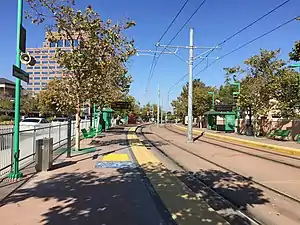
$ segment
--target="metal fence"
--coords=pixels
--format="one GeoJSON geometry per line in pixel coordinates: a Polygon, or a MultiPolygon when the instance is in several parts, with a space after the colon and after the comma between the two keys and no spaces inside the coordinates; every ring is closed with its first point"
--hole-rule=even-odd
{"type": "MultiPolygon", "coordinates": [[[[36,147],[36,141],[40,139],[47,138],[53,138],[53,149],[56,150],[67,144],[67,140],[68,134],[67,135],[68,127],[68,123],[66,122],[56,124],[52,124],[49,126],[44,127],[34,126],[31,128],[24,130],[20,130],[19,134],[20,142],[20,157],[19,155],[20,161],[19,163],[21,168],[27,165],[33,161],[35,157],[36,147]]],[[[3,129],[0,128],[0,177],[10,172],[12,166],[13,150],[13,127],[7,127],[3,129]]],[[[75,121],[72,121],[71,128],[71,138],[75,138],[75,121]]],[[[89,121],[81,121],[80,127],[81,129],[89,127],[89,121]]]]}

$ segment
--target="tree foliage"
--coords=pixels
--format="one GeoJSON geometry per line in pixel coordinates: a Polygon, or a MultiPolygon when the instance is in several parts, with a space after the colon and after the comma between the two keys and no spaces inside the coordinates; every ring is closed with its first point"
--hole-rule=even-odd
{"type": "Polygon", "coordinates": [[[292,50],[289,54],[290,59],[294,61],[300,61],[300,41],[296,41],[294,44],[294,46],[292,50]]]}
{"type": "MultiPolygon", "coordinates": [[[[195,117],[200,116],[211,109],[212,101],[212,96],[208,94],[208,92],[215,91],[216,91],[216,88],[208,86],[207,86],[199,79],[195,79],[193,82],[193,116],[195,117]]],[[[182,89],[180,96],[177,97],[177,100],[172,101],[171,106],[172,104],[175,113],[178,117],[182,118],[187,115],[188,105],[188,84],[186,84],[182,89]]]]}
{"type": "Polygon", "coordinates": [[[90,5],[86,7],[83,11],[75,9],[75,1],[71,0],[65,0],[61,1],[53,0],[27,0],[33,11],[27,13],[27,17],[31,19],[33,23],[45,23],[47,18],[51,19],[47,26],[47,40],[53,42],[57,42],[62,39],[67,39],[70,44],[71,52],[57,47],[54,58],[60,66],[64,68],[64,78],[59,82],[60,90],[56,87],[51,87],[56,91],[55,95],[64,96],[56,98],[51,97],[52,93],[44,92],[51,95],[44,98],[50,105],[50,109],[52,104],[56,105],[56,109],[69,111],[69,109],[76,109],[76,147],[79,148],[80,118],[81,106],[86,102],[96,103],[101,106],[121,97],[127,93],[131,82],[131,77],[127,75],[126,62],[135,52],[133,40],[128,40],[123,32],[136,24],[129,20],[122,23],[113,24],[111,20],[103,21],[90,5]]]}

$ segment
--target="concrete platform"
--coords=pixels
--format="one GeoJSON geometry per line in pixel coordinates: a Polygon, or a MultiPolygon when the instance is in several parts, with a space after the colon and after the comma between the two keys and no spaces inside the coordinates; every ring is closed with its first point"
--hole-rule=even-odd
{"type": "MultiPolygon", "coordinates": [[[[297,142],[291,141],[287,141],[273,140],[265,138],[258,138],[246,136],[245,135],[229,134],[222,132],[217,132],[205,129],[193,128],[194,135],[195,134],[202,134],[206,137],[220,141],[239,144],[247,146],[256,148],[260,148],[290,155],[300,156],[300,146],[297,142]]],[[[187,130],[186,126],[176,124],[172,126],[176,128],[178,128],[177,129],[186,131],[187,130]]]]}
{"type": "Polygon", "coordinates": [[[0,207],[0,212],[1,224],[10,225],[15,225],[20,224],[24,225],[47,224],[63,225],[67,224],[86,225],[100,224],[113,225],[140,225],[138,224],[159,225],[170,224],[164,212],[157,207],[156,201],[151,194],[148,187],[144,181],[144,175],[137,167],[96,168],[97,162],[114,162],[113,159],[121,160],[124,159],[132,161],[131,152],[126,135],[127,131],[123,129],[112,130],[103,138],[84,143],[96,148],[96,151],[90,152],[78,153],[71,158],[60,161],[53,170],[36,174],[25,184],[8,197],[3,200],[0,207]]]}

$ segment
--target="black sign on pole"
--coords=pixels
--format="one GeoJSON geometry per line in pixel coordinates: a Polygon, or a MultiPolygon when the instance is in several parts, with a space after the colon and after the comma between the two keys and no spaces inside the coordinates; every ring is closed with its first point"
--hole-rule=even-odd
{"type": "Polygon", "coordinates": [[[19,45],[21,52],[24,52],[25,54],[26,50],[26,29],[21,25],[20,41],[20,47],[19,45]]]}
{"type": "Polygon", "coordinates": [[[13,66],[13,76],[18,78],[22,80],[27,83],[29,82],[29,74],[24,71],[23,70],[19,68],[14,65],[13,66]]]}
{"type": "Polygon", "coordinates": [[[222,112],[231,112],[233,108],[233,105],[215,105],[215,111],[222,112]]]}
{"type": "Polygon", "coordinates": [[[128,109],[129,107],[129,103],[127,102],[114,102],[111,104],[111,108],[114,109],[128,109]]]}

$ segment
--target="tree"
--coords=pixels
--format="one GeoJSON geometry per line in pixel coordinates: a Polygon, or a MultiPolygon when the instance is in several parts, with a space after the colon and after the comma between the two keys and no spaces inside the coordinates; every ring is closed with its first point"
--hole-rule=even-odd
{"type": "Polygon", "coordinates": [[[243,71],[240,66],[235,66],[237,67],[225,68],[224,67],[224,71],[226,71],[225,76],[225,80],[224,85],[221,85],[218,91],[218,93],[216,97],[220,102],[222,104],[234,104],[233,93],[235,91],[236,87],[235,85],[233,88],[232,83],[237,81],[237,76],[238,76],[243,73],[244,73],[244,69],[243,71]]]}
{"type": "Polygon", "coordinates": [[[65,97],[68,93],[68,89],[62,89],[65,85],[66,80],[65,79],[59,80],[55,79],[48,82],[48,83],[45,90],[42,90],[38,95],[38,107],[41,114],[55,114],[60,113],[71,116],[70,115],[74,113],[75,113],[75,108],[72,107],[72,104],[70,104],[66,101],[66,97],[65,97]]]}
{"type": "Polygon", "coordinates": [[[126,88],[130,80],[126,75],[127,72],[125,64],[129,57],[136,53],[133,44],[133,40],[128,40],[122,32],[135,25],[134,21],[127,21],[123,23],[112,24],[110,19],[104,22],[96,12],[89,6],[83,11],[74,9],[75,0],[69,0],[61,1],[53,0],[27,0],[32,9],[32,13],[27,13],[27,17],[32,19],[32,23],[44,23],[46,18],[50,18],[55,24],[51,26],[47,25],[47,39],[52,42],[57,42],[62,39],[67,39],[71,46],[71,51],[67,51],[57,48],[54,58],[60,66],[64,67],[66,76],[62,80],[63,91],[65,92],[64,97],[55,102],[56,105],[62,105],[67,108],[72,108],[76,110],[76,139],[75,146],[78,150],[80,146],[80,114],[82,104],[88,101],[94,103],[103,104],[109,100],[117,98],[121,96],[122,88],[126,88]]]}
{"type": "Polygon", "coordinates": [[[255,117],[256,121],[255,125],[257,131],[259,125],[257,122],[261,116],[267,116],[269,112],[277,113],[278,116],[285,117],[290,117],[296,115],[294,110],[297,99],[297,91],[295,71],[287,67],[286,66],[286,62],[278,58],[280,50],[269,51],[260,49],[260,54],[251,57],[245,61],[246,67],[246,76],[241,81],[241,92],[238,104],[245,110],[250,108],[253,116],[255,117]]]}
{"type": "Polygon", "coordinates": [[[12,99],[8,96],[4,95],[1,95],[0,98],[0,110],[5,111],[14,109],[13,108],[13,103],[12,99]]]}
{"type": "Polygon", "coordinates": [[[21,111],[24,112],[25,115],[28,115],[33,112],[38,112],[38,98],[34,96],[28,95],[23,95],[21,99],[20,108],[21,106],[21,111]]]}
{"type": "MultiPolygon", "coordinates": [[[[201,80],[197,79],[196,78],[193,82],[193,116],[195,117],[204,115],[204,113],[210,110],[212,102],[211,97],[211,96],[207,93],[212,91],[216,92],[216,88],[208,86],[205,85],[201,80]]],[[[182,89],[181,95],[177,97],[177,100],[172,101],[171,105],[173,106],[173,111],[174,109],[175,114],[183,120],[185,115],[187,115],[188,103],[188,84],[186,84],[182,89]]]]}
{"type": "Polygon", "coordinates": [[[300,61],[300,41],[296,41],[294,44],[294,46],[292,50],[293,51],[289,53],[289,56],[291,60],[296,61],[300,61]]]}

